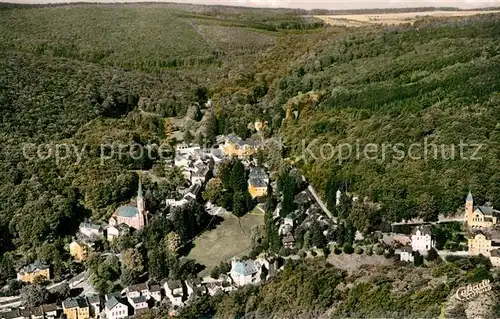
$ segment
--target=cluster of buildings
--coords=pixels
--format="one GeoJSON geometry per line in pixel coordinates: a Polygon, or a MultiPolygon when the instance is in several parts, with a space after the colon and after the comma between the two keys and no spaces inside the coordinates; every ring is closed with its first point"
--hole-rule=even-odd
{"type": "MultiPolygon", "coordinates": [[[[498,215],[500,215],[500,211],[493,208],[491,204],[487,203],[482,206],[474,206],[473,194],[469,193],[466,199],[464,219],[465,225],[467,229],[468,251],[468,256],[475,256],[482,255],[489,258],[493,266],[500,267],[500,230],[497,223],[498,215]]],[[[413,262],[414,253],[417,251],[425,255],[430,249],[435,248],[435,244],[430,226],[418,226],[413,229],[411,236],[411,246],[405,246],[399,252],[401,261],[413,262]]]]}
{"type": "Polygon", "coordinates": [[[435,244],[430,226],[425,225],[423,226],[418,226],[413,229],[410,238],[409,245],[404,246],[399,253],[401,261],[410,262],[414,262],[414,255],[417,251],[421,254],[426,254],[431,249],[435,248],[435,244]]]}
{"type": "Polygon", "coordinates": [[[175,149],[174,166],[180,168],[186,180],[192,184],[202,184],[208,179],[208,175],[211,169],[211,163],[217,164],[224,160],[225,157],[236,157],[243,160],[247,159],[259,149],[260,145],[259,143],[251,139],[244,140],[233,134],[225,136],[218,136],[216,139],[216,145],[212,148],[204,148],[197,144],[191,144],[181,143],[177,145],[175,149]]]}
{"type": "Polygon", "coordinates": [[[82,222],[79,226],[79,230],[74,239],[69,246],[69,250],[71,255],[75,260],[80,262],[86,260],[95,245],[96,241],[105,240],[112,242],[117,238],[133,230],[141,230],[147,225],[148,219],[148,211],[146,210],[145,201],[142,188],[141,180],[139,180],[138,193],[135,203],[130,204],[118,207],[107,223],[94,223],[91,221],[82,222]]]}
{"type": "MultiPolygon", "coordinates": [[[[226,136],[222,136],[217,138],[217,143],[222,151],[224,155],[232,157],[237,157],[241,159],[245,159],[249,157],[255,153],[261,146],[260,142],[256,141],[252,139],[248,139],[244,140],[234,134],[230,134],[226,136]]],[[[263,126],[263,124],[258,126],[259,127],[263,126]]]]}
{"type": "Polygon", "coordinates": [[[487,203],[483,206],[474,206],[473,194],[469,193],[466,199],[465,212],[465,218],[469,232],[468,235],[468,251],[470,256],[482,255],[489,258],[493,266],[500,267],[500,229],[498,229],[497,219],[500,214],[500,211],[494,209],[491,204],[487,203]]]}
{"type": "Polygon", "coordinates": [[[279,203],[273,213],[273,220],[278,228],[278,232],[281,237],[283,247],[287,249],[293,249],[295,245],[295,239],[294,234],[298,226],[308,230],[314,222],[318,223],[326,228],[323,232],[324,236],[328,235],[329,231],[331,231],[331,220],[325,217],[321,212],[321,207],[319,207],[314,197],[308,188],[307,188],[294,196],[294,202],[296,209],[287,215],[282,208],[281,202],[279,203]]]}
{"type": "Polygon", "coordinates": [[[58,318],[60,312],[58,308],[57,304],[45,304],[38,307],[31,308],[27,309],[18,309],[20,308],[9,310],[11,311],[0,312],[0,318],[5,319],[53,319],[58,318]]]}

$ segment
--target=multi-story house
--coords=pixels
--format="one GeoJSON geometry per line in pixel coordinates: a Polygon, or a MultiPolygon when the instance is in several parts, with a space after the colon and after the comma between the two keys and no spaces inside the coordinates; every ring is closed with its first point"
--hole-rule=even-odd
{"type": "Polygon", "coordinates": [[[97,318],[97,317],[100,313],[102,311],[101,304],[101,300],[99,295],[92,295],[87,297],[90,309],[90,316],[93,318],[97,318]]]}
{"type": "Polygon", "coordinates": [[[154,299],[156,303],[157,302],[161,302],[161,287],[158,285],[151,285],[150,290],[150,298],[154,299]]]}
{"type": "Polygon", "coordinates": [[[36,278],[50,280],[50,267],[47,265],[39,261],[33,263],[23,267],[18,271],[17,276],[17,280],[29,283],[33,283],[36,278]]]}
{"type": "Polygon", "coordinates": [[[130,232],[130,227],[126,224],[122,223],[122,224],[115,225],[111,225],[106,229],[107,235],[107,240],[110,242],[114,241],[114,240],[123,235],[129,232],[130,232]]]}
{"type": "Polygon", "coordinates": [[[476,256],[480,254],[487,257],[491,257],[491,251],[500,248],[500,233],[497,231],[491,231],[479,230],[471,233],[468,237],[468,251],[470,256],[476,256]]]}
{"type": "Polygon", "coordinates": [[[266,172],[264,168],[260,167],[252,167],[250,169],[248,183],[248,190],[252,197],[253,198],[264,196],[267,194],[267,190],[269,181],[269,177],[266,172]]]}
{"type": "Polygon", "coordinates": [[[126,294],[128,298],[136,298],[142,296],[149,296],[150,292],[148,287],[146,283],[140,283],[134,285],[128,286],[125,290],[126,294]]]}
{"type": "Polygon", "coordinates": [[[199,278],[193,278],[195,279],[190,279],[186,281],[185,282],[187,290],[186,289],[187,294],[187,298],[190,299],[194,298],[196,296],[202,295],[206,293],[206,289],[199,278]]]}
{"type": "MultiPolygon", "coordinates": [[[[42,313],[45,318],[48,319],[52,319],[57,318],[58,314],[58,308],[57,304],[53,303],[51,304],[45,304],[41,306],[42,313]]],[[[35,319],[37,318],[32,318],[35,319]]]]}
{"type": "Polygon", "coordinates": [[[87,244],[82,241],[78,240],[74,240],[70,243],[69,247],[70,255],[76,260],[74,261],[80,262],[86,260],[88,256],[90,249],[90,248],[87,244]]]}
{"type": "Polygon", "coordinates": [[[422,253],[425,253],[432,248],[434,248],[434,240],[432,239],[432,235],[430,227],[426,226],[418,226],[413,229],[411,236],[412,251],[418,251],[422,253]]]}
{"type": "Polygon", "coordinates": [[[232,259],[230,275],[234,282],[238,286],[243,286],[248,284],[252,284],[259,283],[261,280],[260,276],[261,272],[261,267],[260,263],[252,260],[247,260],[241,261],[234,258],[232,259]]]}
{"type": "Polygon", "coordinates": [[[232,156],[242,158],[246,158],[254,154],[257,150],[257,144],[253,141],[249,139],[245,141],[233,134],[229,134],[225,139],[224,145],[222,145],[222,149],[223,153],[227,156],[232,156]]]}
{"type": "Polygon", "coordinates": [[[166,297],[167,297],[174,306],[182,306],[183,304],[183,299],[184,295],[183,292],[182,283],[178,280],[174,280],[176,281],[166,281],[164,284],[164,288],[166,297]]]}
{"type": "Polygon", "coordinates": [[[90,308],[88,303],[85,298],[71,298],[66,300],[62,302],[63,312],[67,319],[90,319],[90,308]]]}
{"type": "Polygon", "coordinates": [[[128,301],[134,310],[134,315],[138,315],[143,313],[147,311],[149,309],[146,296],[141,295],[141,296],[133,298],[128,298],[128,301]]]}
{"type": "Polygon", "coordinates": [[[121,319],[125,318],[129,316],[129,309],[127,305],[124,301],[121,300],[121,298],[114,296],[106,296],[105,310],[106,319],[121,319]]]}
{"type": "Polygon", "coordinates": [[[103,235],[103,228],[100,224],[96,224],[91,222],[82,222],[79,226],[79,232],[91,238],[94,237],[102,237],[103,235]]]}
{"type": "Polygon", "coordinates": [[[492,264],[492,266],[496,267],[500,267],[500,249],[495,249],[490,252],[490,260],[492,264]]]}

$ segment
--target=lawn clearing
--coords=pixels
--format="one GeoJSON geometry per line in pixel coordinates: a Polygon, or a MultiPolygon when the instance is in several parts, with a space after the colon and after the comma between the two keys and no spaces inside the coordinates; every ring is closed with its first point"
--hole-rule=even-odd
{"type": "Polygon", "coordinates": [[[351,274],[361,267],[366,265],[377,266],[385,266],[392,265],[393,263],[392,259],[385,258],[384,256],[375,255],[375,254],[371,256],[354,254],[349,255],[344,253],[337,255],[331,253],[327,260],[333,266],[347,271],[351,274]]]}
{"type": "Polygon", "coordinates": [[[223,261],[228,260],[234,256],[242,256],[250,252],[251,244],[250,237],[252,228],[259,225],[263,225],[264,221],[264,217],[260,215],[247,214],[240,220],[233,215],[228,214],[223,216],[224,220],[216,229],[206,232],[199,236],[194,242],[195,247],[191,251],[187,258],[195,259],[199,263],[207,267],[203,274],[208,274],[212,267],[219,265],[223,261]]]}
{"type": "Polygon", "coordinates": [[[497,13],[500,11],[442,11],[436,10],[438,11],[415,12],[395,13],[365,14],[337,15],[315,16],[315,17],[323,20],[328,24],[336,26],[337,25],[351,26],[355,27],[364,26],[372,24],[381,24],[396,25],[404,23],[412,23],[424,17],[466,17],[481,14],[497,13]]]}

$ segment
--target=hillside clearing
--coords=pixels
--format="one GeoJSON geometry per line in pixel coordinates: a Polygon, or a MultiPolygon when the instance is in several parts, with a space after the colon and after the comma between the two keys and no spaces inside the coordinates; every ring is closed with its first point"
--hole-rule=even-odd
{"type": "Polygon", "coordinates": [[[232,214],[223,216],[224,220],[216,229],[204,233],[193,242],[195,246],[191,251],[188,257],[196,260],[197,262],[206,266],[208,271],[213,267],[218,265],[223,261],[227,260],[235,256],[241,256],[249,253],[251,246],[250,238],[252,229],[256,226],[263,225],[265,218],[261,215],[248,214],[239,219],[232,214]]]}
{"type": "Polygon", "coordinates": [[[319,15],[314,17],[322,20],[331,25],[342,26],[349,26],[358,27],[373,24],[383,24],[396,25],[406,23],[413,23],[419,19],[425,17],[465,17],[482,14],[498,13],[499,11],[432,11],[428,12],[418,12],[396,13],[374,14],[364,14],[342,15],[319,15]]]}

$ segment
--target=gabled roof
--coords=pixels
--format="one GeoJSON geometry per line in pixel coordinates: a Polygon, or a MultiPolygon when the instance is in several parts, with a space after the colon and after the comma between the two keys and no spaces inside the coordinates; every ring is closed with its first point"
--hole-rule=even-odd
{"type": "Polygon", "coordinates": [[[89,304],[86,298],[77,298],[78,307],[81,308],[89,307],[89,304]]]}
{"type": "Polygon", "coordinates": [[[169,289],[174,290],[172,289],[182,288],[182,285],[180,281],[178,280],[169,280],[166,282],[166,286],[167,285],[169,289]]]}
{"type": "Polygon", "coordinates": [[[57,310],[57,305],[53,304],[50,304],[55,306],[55,307],[52,311],[52,308],[47,308],[43,307],[48,305],[43,305],[39,307],[32,308],[32,315],[38,317],[44,316],[42,315],[45,313],[55,311],[57,310]]]}
{"type": "Polygon", "coordinates": [[[490,252],[491,253],[491,257],[498,258],[500,258],[500,251],[499,249],[495,249],[490,252]]]}
{"type": "Polygon", "coordinates": [[[411,246],[405,246],[401,248],[401,252],[403,252],[412,253],[413,251],[411,246]]]}
{"type": "Polygon", "coordinates": [[[147,300],[145,296],[138,296],[140,297],[131,298],[132,302],[135,304],[146,302],[147,302],[147,300]]]}
{"type": "Polygon", "coordinates": [[[249,173],[249,178],[266,179],[268,178],[268,176],[264,168],[262,167],[251,167],[249,173]]]}
{"type": "Polygon", "coordinates": [[[295,241],[293,235],[291,233],[287,234],[285,237],[284,236],[282,240],[283,244],[290,243],[292,243],[292,245],[295,241]]]}
{"type": "Polygon", "coordinates": [[[79,228],[84,228],[88,229],[101,230],[102,226],[100,224],[96,224],[91,222],[82,222],[81,224],[80,222],[79,228]]]}
{"type": "Polygon", "coordinates": [[[20,309],[20,315],[25,317],[30,318],[33,313],[32,309],[20,309]]]}
{"type": "Polygon", "coordinates": [[[92,304],[100,303],[100,296],[98,295],[90,295],[92,296],[88,296],[88,301],[91,305],[92,304]]]}
{"type": "Polygon", "coordinates": [[[196,196],[198,195],[201,189],[201,186],[198,184],[193,184],[188,190],[185,195],[185,196],[189,194],[192,194],[196,196]]]}
{"type": "Polygon", "coordinates": [[[50,267],[46,264],[38,260],[33,263],[25,266],[20,269],[20,271],[26,273],[30,273],[41,270],[49,269],[50,267]]]}
{"type": "Polygon", "coordinates": [[[79,306],[79,304],[76,298],[72,299],[67,299],[62,302],[62,304],[63,308],[67,309],[74,308],[78,308],[79,306]]]}
{"type": "Polygon", "coordinates": [[[119,224],[114,227],[121,232],[123,232],[129,230],[130,228],[127,224],[123,223],[119,224]]]}
{"type": "Polygon", "coordinates": [[[138,210],[137,207],[128,205],[126,206],[121,206],[116,210],[115,214],[119,216],[124,217],[130,218],[134,217],[138,214],[138,210]]]}
{"type": "Polygon", "coordinates": [[[248,182],[250,186],[256,187],[260,188],[267,187],[267,184],[265,180],[257,178],[250,178],[248,182]]]}
{"type": "Polygon", "coordinates": [[[234,263],[232,271],[245,276],[253,274],[258,272],[260,265],[258,262],[254,262],[253,260],[246,260],[244,261],[238,261],[234,263]]]}
{"type": "Polygon", "coordinates": [[[478,206],[477,208],[476,206],[476,211],[478,210],[483,214],[486,216],[492,216],[494,211],[493,207],[489,206],[478,206]]]}
{"type": "Polygon", "coordinates": [[[128,286],[128,291],[139,291],[139,292],[144,290],[148,290],[148,287],[146,283],[139,283],[134,285],[128,286]]]}
{"type": "Polygon", "coordinates": [[[8,319],[20,317],[20,311],[19,309],[15,309],[10,311],[2,313],[1,312],[1,316],[6,319],[8,319]]]}
{"type": "Polygon", "coordinates": [[[161,289],[159,285],[151,285],[150,290],[150,292],[157,292],[161,291],[161,289]]]}
{"type": "Polygon", "coordinates": [[[120,299],[114,296],[112,296],[106,301],[105,306],[107,310],[111,310],[112,309],[119,304],[124,304],[120,299]]]}
{"type": "Polygon", "coordinates": [[[427,235],[432,236],[431,228],[428,226],[417,226],[412,230],[412,234],[415,235],[418,230],[420,230],[421,235],[427,235]]]}

